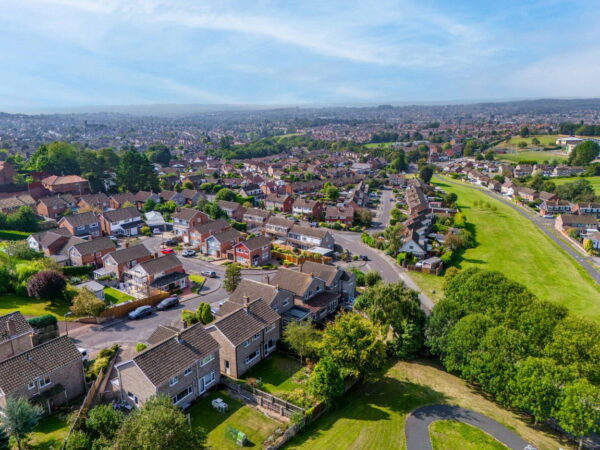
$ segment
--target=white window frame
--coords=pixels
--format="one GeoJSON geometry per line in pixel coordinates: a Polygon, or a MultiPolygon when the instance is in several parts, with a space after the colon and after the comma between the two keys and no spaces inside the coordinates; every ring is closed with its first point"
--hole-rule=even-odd
{"type": "Polygon", "coordinates": [[[176,385],[178,382],[179,381],[177,376],[176,376],[169,379],[169,385],[170,387],[176,385]]]}
{"type": "Polygon", "coordinates": [[[248,355],[245,359],[245,364],[247,365],[254,361],[260,357],[260,349],[258,349],[254,351],[255,356],[251,358],[248,355]]]}
{"type": "Polygon", "coordinates": [[[191,374],[192,373],[192,369],[191,367],[186,369],[185,368],[184,375],[185,376],[187,376],[191,374]]]}
{"type": "Polygon", "coordinates": [[[261,335],[261,333],[258,333],[253,336],[253,340],[255,341],[259,339],[260,339],[261,335]]]}
{"type": "Polygon", "coordinates": [[[33,381],[28,384],[28,389],[31,390],[35,388],[36,384],[36,383],[37,382],[33,381]]]}
{"type": "Polygon", "coordinates": [[[206,356],[206,357],[201,360],[201,366],[204,366],[209,363],[215,359],[215,355],[214,353],[210,353],[212,354],[206,356]]]}
{"type": "Polygon", "coordinates": [[[250,346],[251,342],[250,340],[246,340],[243,344],[244,348],[246,348],[250,346]]]}
{"type": "Polygon", "coordinates": [[[172,395],[172,400],[173,404],[177,404],[188,397],[188,396],[192,394],[193,390],[192,386],[188,386],[186,389],[177,394],[173,396],[172,395]],[[186,394],[178,400],[176,400],[177,396],[183,392],[186,392],[186,394]]]}
{"type": "Polygon", "coordinates": [[[38,387],[41,389],[51,384],[51,379],[49,375],[38,379],[38,387]]]}
{"type": "Polygon", "coordinates": [[[216,371],[212,371],[202,377],[203,379],[205,389],[209,386],[214,383],[216,379],[215,372],[216,371]],[[210,380],[208,381],[207,382],[207,377],[210,380]]]}

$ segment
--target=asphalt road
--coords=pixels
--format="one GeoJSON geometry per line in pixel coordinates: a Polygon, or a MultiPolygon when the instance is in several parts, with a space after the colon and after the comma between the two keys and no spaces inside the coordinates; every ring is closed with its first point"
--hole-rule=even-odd
{"type": "Polygon", "coordinates": [[[555,233],[557,233],[552,226],[543,218],[530,213],[523,208],[517,205],[500,195],[485,189],[476,187],[465,183],[461,183],[441,178],[436,175],[437,179],[442,182],[464,187],[478,191],[505,204],[513,209],[536,225],[542,232],[561,248],[571,256],[584,268],[596,282],[600,284],[600,273],[589,256],[584,256],[572,247],[559,238],[555,233]]]}
{"type": "Polygon", "coordinates": [[[497,440],[511,449],[518,450],[533,450],[534,448],[519,436],[504,426],[484,415],[476,412],[455,406],[441,405],[430,405],[422,407],[412,411],[407,418],[405,423],[405,427],[407,446],[407,450],[432,450],[428,427],[433,422],[439,420],[456,420],[476,427],[491,435],[497,440]]]}

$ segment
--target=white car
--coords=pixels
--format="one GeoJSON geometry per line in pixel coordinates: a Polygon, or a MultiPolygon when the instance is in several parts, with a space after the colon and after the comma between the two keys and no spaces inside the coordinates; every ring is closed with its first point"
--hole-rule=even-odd
{"type": "Polygon", "coordinates": [[[89,356],[87,350],[81,347],[77,347],[77,349],[80,353],[84,362],[89,360],[89,356]]]}

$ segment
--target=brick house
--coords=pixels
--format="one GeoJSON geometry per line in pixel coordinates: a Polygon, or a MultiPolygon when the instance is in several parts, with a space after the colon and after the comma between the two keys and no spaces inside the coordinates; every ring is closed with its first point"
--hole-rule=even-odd
{"type": "Polygon", "coordinates": [[[27,194],[19,194],[11,197],[0,199],[0,211],[6,214],[16,212],[20,208],[24,206],[28,206],[34,210],[36,209],[36,202],[31,195],[27,194]]]}
{"type": "Polygon", "coordinates": [[[71,235],[68,229],[64,228],[59,228],[30,235],[27,240],[29,247],[36,251],[43,252],[45,256],[51,257],[54,260],[59,263],[64,264],[69,262],[69,249],[75,245],[85,242],[85,240],[71,235]]]}
{"type": "Polygon", "coordinates": [[[339,222],[349,226],[351,226],[353,222],[354,216],[354,208],[348,207],[328,206],[326,209],[325,220],[328,222],[339,222]]]}
{"type": "Polygon", "coordinates": [[[319,201],[303,199],[304,198],[297,198],[294,202],[292,206],[292,210],[293,214],[302,216],[308,218],[312,218],[319,219],[322,215],[322,205],[319,201]]]}
{"type": "Polygon", "coordinates": [[[184,189],[181,191],[181,195],[185,198],[186,202],[186,204],[194,207],[203,196],[199,191],[190,189],[184,189]]]}
{"type": "Polygon", "coordinates": [[[205,239],[201,247],[201,250],[203,254],[219,258],[224,258],[227,256],[227,252],[242,240],[242,234],[236,229],[231,228],[220,233],[213,234],[205,239]]]}
{"type": "MultiPolygon", "coordinates": [[[[207,330],[219,344],[220,350],[220,371],[226,375],[238,378],[263,359],[272,353],[275,349],[280,336],[281,319],[279,315],[262,300],[258,299],[253,301],[246,301],[243,306],[234,304],[231,312],[208,326],[207,330]]],[[[224,306],[230,302],[225,302],[224,306]]]]}
{"type": "Polygon", "coordinates": [[[112,194],[109,200],[109,205],[111,209],[119,209],[123,208],[125,204],[130,203],[137,206],[137,198],[135,194],[127,192],[123,193],[112,194]]]}
{"type": "Polygon", "coordinates": [[[77,205],[80,210],[83,209],[100,211],[104,211],[110,208],[110,198],[103,193],[96,194],[92,194],[84,195],[80,197],[77,205]]]}
{"type": "Polygon", "coordinates": [[[68,229],[71,235],[79,237],[88,237],[95,238],[101,236],[100,220],[92,211],[68,216],[61,217],[58,223],[59,227],[68,229]]]}
{"type": "Polygon", "coordinates": [[[16,311],[5,315],[0,316],[0,361],[1,361],[28,350],[33,347],[32,338],[33,330],[23,315],[20,312],[16,311]]]}
{"type": "Polygon", "coordinates": [[[85,179],[77,175],[60,176],[52,175],[41,180],[43,187],[54,193],[59,193],[63,194],[68,193],[75,195],[81,195],[89,193],[90,189],[88,180],[85,179]]]}
{"type": "Polygon", "coordinates": [[[242,221],[248,224],[248,228],[253,228],[259,226],[263,226],[272,214],[270,212],[262,209],[254,208],[247,208],[243,215],[242,221]]]}
{"type": "Polygon", "coordinates": [[[584,215],[588,215],[593,216],[600,219],[600,203],[586,202],[588,203],[577,203],[573,205],[572,210],[573,214],[584,215]]]}
{"type": "Polygon", "coordinates": [[[133,246],[120,249],[106,255],[102,259],[104,269],[102,273],[104,274],[110,272],[114,273],[118,279],[122,280],[126,271],[138,264],[151,260],[153,256],[152,252],[143,244],[139,244],[133,246]]]}
{"type": "Polygon", "coordinates": [[[11,163],[3,160],[0,164],[0,185],[4,186],[9,185],[14,183],[14,179],[17,174],[17,172],[14,167],[11,163]]]}
{"type": "Polygon", "coordinates": [[[179,192],[167,190],[164,190],[159,193],[159,195],[163,202],[167,202],[170,201],[174,202],[177,206],[181,207],[186,204],[186,197],[179,192]]]}
{"type": "Polygon", "coordinates": [[[76,266],[91,265],[95,267],[101,267],[103,263],[102,258],[107,254],[116,250],[116,245],[109,237],[100,237],[98,238],[73,245],[68,251],[69,258],[71,265],[76,266]]]}
{"type": "Polygon", "coordinates": [[[272,257],[271,254],[271,240],[264,236],[256,236],[233,246],[232,253],[234,262],[247,266],[261,266],[269,263],[272,257]]]}
{"type": "Polygon", "coordinates": [[[248,278],[243,278],[236,288],[230,295],[227,302],[222,306],[216,314],[220,317],[229,314],[232,302],[242,307],[247,299],[251,302],[258,299],[261,299],[276,312],[282,316],[294,306],[294,293],[281,287],[269,285],[267,276],[267,282],[263,282],[248,278]]]}
{"type": "Polygon", "coordinates": [[[236,202],[233,202],[221,200],[218,202],[218,206],[225,211],[230,218],[236,221],[242,221],[245,209],[242,205],[236,202]]]}
{"type": "Polygon", "coordinates": [[[353,272],[346,271],[336,266],[328,264],[323,264],[306,260],[300,267],[300,272],[307,273],[324,281],[326,290],[333,293],[340,294],[343,299],[354,299],[356,290],[356,276],[353,272]]]}
{"type": "Polygon", "coordinates": [[[128,207],[104,212],[100,217],[101,226],[104,233],[108,235],[115,235],[134,236],[138,234],[139,230],[144,224],[141,214],[135,206],[128,207]]]}
{"type": "Polygon", "coordinates": [[[569,201],[557,199],[558,200],[547,200],[543,201],[539,208],[541,215],[554,214],[562,214],[567,213],[567,214],[571,212],[571,204],[569,201]]]}
{"type": "Polygon", "coordinates": [[[265,208],[269,211],[280,211],[286,213],[292,212],[292,207],[294,200],[290,195],[273,193],[268,195],[265,200],[265,208]]]}
{"type": "Polygon", "coordinates": [[[164,256],[152,259],[136,265],[125,272],[125,277],[126,283],[130,289],[142,293],[148,293],[153,289],[157,289],[170,292],[177,290],[186,288],[188,284],[188,276],[183,267],[182,263],[175,254],[170,254],[164,256]]]}
{"type": "Polygon", "coordinates": [[[184,243],[190,243],[190,231],[193,227],[204,224],[209,222],[210,219],[206,213],[190,208],[181,208],[172,215],[173,221],[173,232],[178,236],[182,237],[184,243]]]}
{"type": "Polygon", "coordinates": [[[210,221],[204,224],[196,226],[190,230],[190,245],[197,249],[201,249],[204,244],[206,239],[210,236],[214,234],[221,233],[227,230],[231,229],[231,225],[227,221],[223,219],[217,219],[219,220],[210,221]]]}
{"type": "Polygon", "coordinates": [[[68,336],[61,336],[25,351],[10,358],[0,362],[0,391],[4,395],[0,395],[0,409],[4,409],[8,398],[23,397],[34,402],[37,397],[48,414],[56,407],[85,393],[86,389],[82,355],[68,336]]]}
{"type": "Polygon", "coordinates": [[[160,203],[161,199],[159,195],[149,191],[139,191],[134,196],[136,207],[141,211],[143,207],[146,202],[151,199],[156,203],[160,203]]]}
{"type": "Polygon", "coordinates": [[[119,388],[121,400],[126,401],[136,407],[143,405],[151,396],[166,395],[172,399],[173,404],[184,407],[206,393],[210,388],[219,384],[220,380],[219,361],[219,343],[204,329],[202,324],[197,324],[180,331],[171,328],[161,327],[169,333],[164,333],[163,339],[134,356],[131,360],[120,363],[116,367],[119,388]]]}
{"type": "Polygon", "coordinates": [[[580,234],[584,233],[588,230],[598,230],[600,227],[598,219],[596,217],[588,215],[579,215],[563,214],[556,217],[555,222],[555,228],[559,231],[565,232],[571,228],[577,229],[580,234]]]}
{"type": "Polygon", "coordinates": [[[77,210],[77,203],[74,197],[68,193],[64,195],[59,195],[40,198],[36,204],[36,210],[38,214],[46,218],[55,219],[69,209],[74,212],[77,210]]]}

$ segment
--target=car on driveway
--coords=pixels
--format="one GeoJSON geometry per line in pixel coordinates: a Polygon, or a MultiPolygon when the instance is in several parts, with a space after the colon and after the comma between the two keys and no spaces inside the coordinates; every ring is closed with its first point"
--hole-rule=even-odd
{"type": "Polygon", "coordinates": [[[180,303],[178,297],[172,296],[174,297],[168,297],[163,300],[156,305],[156,310],[161,311],[167,310],[168,309],[179,305],[180,303]]]}
{"type": "Polygon", "coordinates": [[[202,275],[208,278],[215,278],[216,276],[216,272],[214,271],[202,271],[201,274],[202,275]]]}
{"type": "Polygon", "coordinates": [[[165,241],[164,244],[168,246],[174,246],[178,245],[178,241],[174,239],[169,239],[165,241]]]}
{"type": "Polygon", "coordinates": [[[183,257],[192,257],[196,255],[196,253],[195,251],[190,249],[187,249],[183,251],[182,254],[183,257]]]}
{"type": "Polygon", "coordinates": [[[162,254],[166,254],[165,255],[174,253],[174,250],[170,248],[164,248],[166,249],[162,249],[161,252],[162,254]]]}
{"type": "Polygon", "coordinates": [[[368,256],[364,255],[360,255],[360,259],[363,261],[369,261],[369,260],[368,256]]]}
{"type": "Polygon", "coordinates": [[[128,316],[130,320],[134,320],[142,318],[151,314],[152,312],[152,307],[148,305],[144,305],[139,307],[132,311],[128,313],[128,316]]]}

